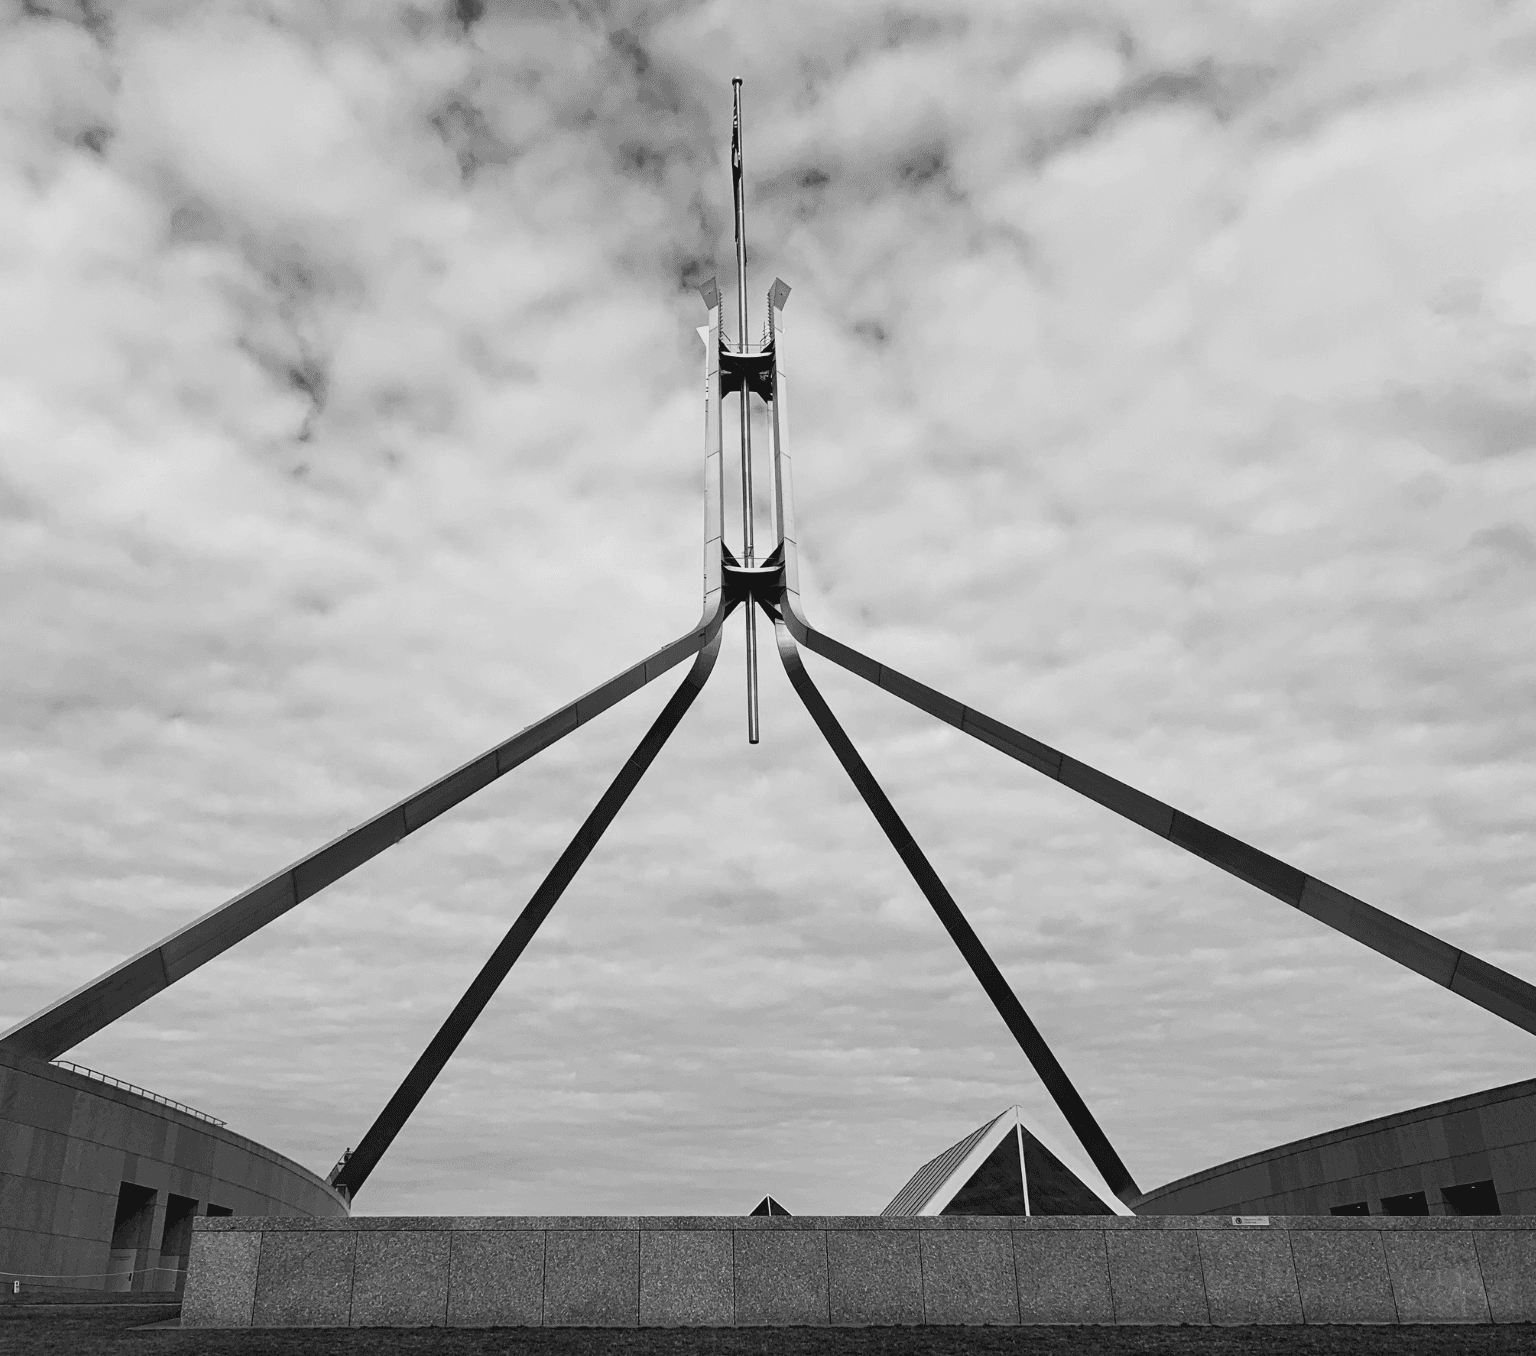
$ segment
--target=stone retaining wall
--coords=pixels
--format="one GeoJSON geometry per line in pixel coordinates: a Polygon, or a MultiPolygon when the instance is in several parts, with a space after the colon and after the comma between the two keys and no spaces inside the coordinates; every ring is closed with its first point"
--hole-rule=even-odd
{"type": "Polygon", "coordinates": [[[1275,1217],[1263,1224],[1210,1216],[1107,1217],[772,1217],[520,1217],[514,1218],[197,1219],[182,1318],[184,1327],[604,1326],[994,1324],[1223,1324],[1525,1322],[1536,1320],[1536,1218],[1275,1217]]]}

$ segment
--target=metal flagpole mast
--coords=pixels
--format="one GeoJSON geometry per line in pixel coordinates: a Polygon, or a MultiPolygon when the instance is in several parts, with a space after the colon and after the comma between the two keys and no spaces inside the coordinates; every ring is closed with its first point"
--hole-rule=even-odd
{"type": "MultiPolygon", "coordinates": [[[[774,625],[777,649],[789,680],[899,856],[1100,1172],[1127,1205],[1141,1196],[1117,1153],[810,677],[800,652],[801,646],[1015,760],[1529,1033],[1536,1034],[1536,986],[910,677],[815,629],[805,614],[800,586],[787,420],[783,310],[791,289],[778,279],[768,293],[765,343],[749,354],[740,116],[740,79],[735,79],[732,160],[739,299],[739,348],[724,341],[723,297],[713,277],[699,288],[710,317],[703,329],[705,411],[702,612],[694,628],[646,658],[126,960],[0,1034],[0,1053],[41,1061],[55,1059],[461,803],[693,655],[696,663],[364,1140],[335,1170],[335,1184],[357,1190],[640,780],[694,699],[715,660],[726,616],[738,604],[746,608],[750,740],[758,742],[758,695],[754,611],[761,606],[774,625]],[[763,565],[755,562],[748,398],[754,387],[767,406],[772,474],[772,549],[763,565]],[[722,433],[723,396],[741,389],[744,563],[725,547],[722,433]]],[[[1041,1202],[1026,1194],[1027,1210],[1041,1202]]]]}
{"type": "MultiPolygon", "coordinates": [[[[736,256],[738,283],[738,351],[745,355],[748,344],[748,324],[741,124],[741,77],[733,78],[732,174],[736,256]]],[[[752,468],[750,434],[749,382],[744,380],[740,391],[740,440],[743,528],[743,564],[749,568],[755,565],[752,468]]],[[[750,745],[759,743],[758,670],[754,606],[744,608],[746,659],[748,735],[750,745]]]]}

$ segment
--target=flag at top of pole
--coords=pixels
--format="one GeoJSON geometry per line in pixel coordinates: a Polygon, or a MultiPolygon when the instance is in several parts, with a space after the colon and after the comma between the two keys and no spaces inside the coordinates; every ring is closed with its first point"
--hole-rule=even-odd
{"type": "MultiPolygon", "coordinates": [[[[733,77],[733,122],[731,152],[733,191],[733,198],[738,205],[741,201],[742,187],[742,157],[740,115],[740,102],[742,79],[733,77]]],[[[735,225],[736,237],[739,241],[742,231],[742,214],[739,210],[735,214],[735,225]]]]}

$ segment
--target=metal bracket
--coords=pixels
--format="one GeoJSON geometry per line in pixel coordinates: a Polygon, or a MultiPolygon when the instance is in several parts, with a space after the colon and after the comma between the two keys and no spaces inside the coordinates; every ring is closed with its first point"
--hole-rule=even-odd
{"type": "Polygon", "coordinates": [[[760,566],[746,566],[738,563],[728,548],[722,547],[723,601],[729,607],[741,603],[758,602],[770,608],[770,616],[782,599],[784,584],[783,552],[781,543],[760,566]]]}
{"type": "Polygon", "coordinates": [[[722,341],[720,351],[721,393],[739,391],[745,386],[766,402],[772,403],[773,395],[775,356],[774,347],[771,343],[758,352],[735,352],[722,341]]]}

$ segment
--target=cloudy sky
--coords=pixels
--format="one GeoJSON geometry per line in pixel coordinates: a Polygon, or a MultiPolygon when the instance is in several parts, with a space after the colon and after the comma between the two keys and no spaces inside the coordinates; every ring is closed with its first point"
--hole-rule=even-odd
{"type": "MultiPolygon", "coordinates": [[[[729,77],[745,77],[754,327],[774,274],[786,278],[798,500],[808,610],[827,632],[1521,976],[1536,979],[1536,159],[1536,4],[1488,1],[567,4],[9,0],[0,41],[0,627],[0,1027],[9,1024],[636,660],[698,616],[701,280],[730,274],[729,77]]],[[[1039,1100],[1030,1070],[769,657],[760,747],[745,745],[740,624],[732,624],[714,680],[357,1202],[364,1213],[745,1212],[768,1189],[796,1213],[878,1211],[920,1162],[1009,1103],[1039,1100]]],[[[812,656],[808,666],[1144,1188],[1292,1137],[1536,1074],[1532,1038],[812,656]]],[[[367,1126],[673,688],[670,675],[81,1046],[71,1057],[203,1108],[323,1174],[367,1126]]]]}

